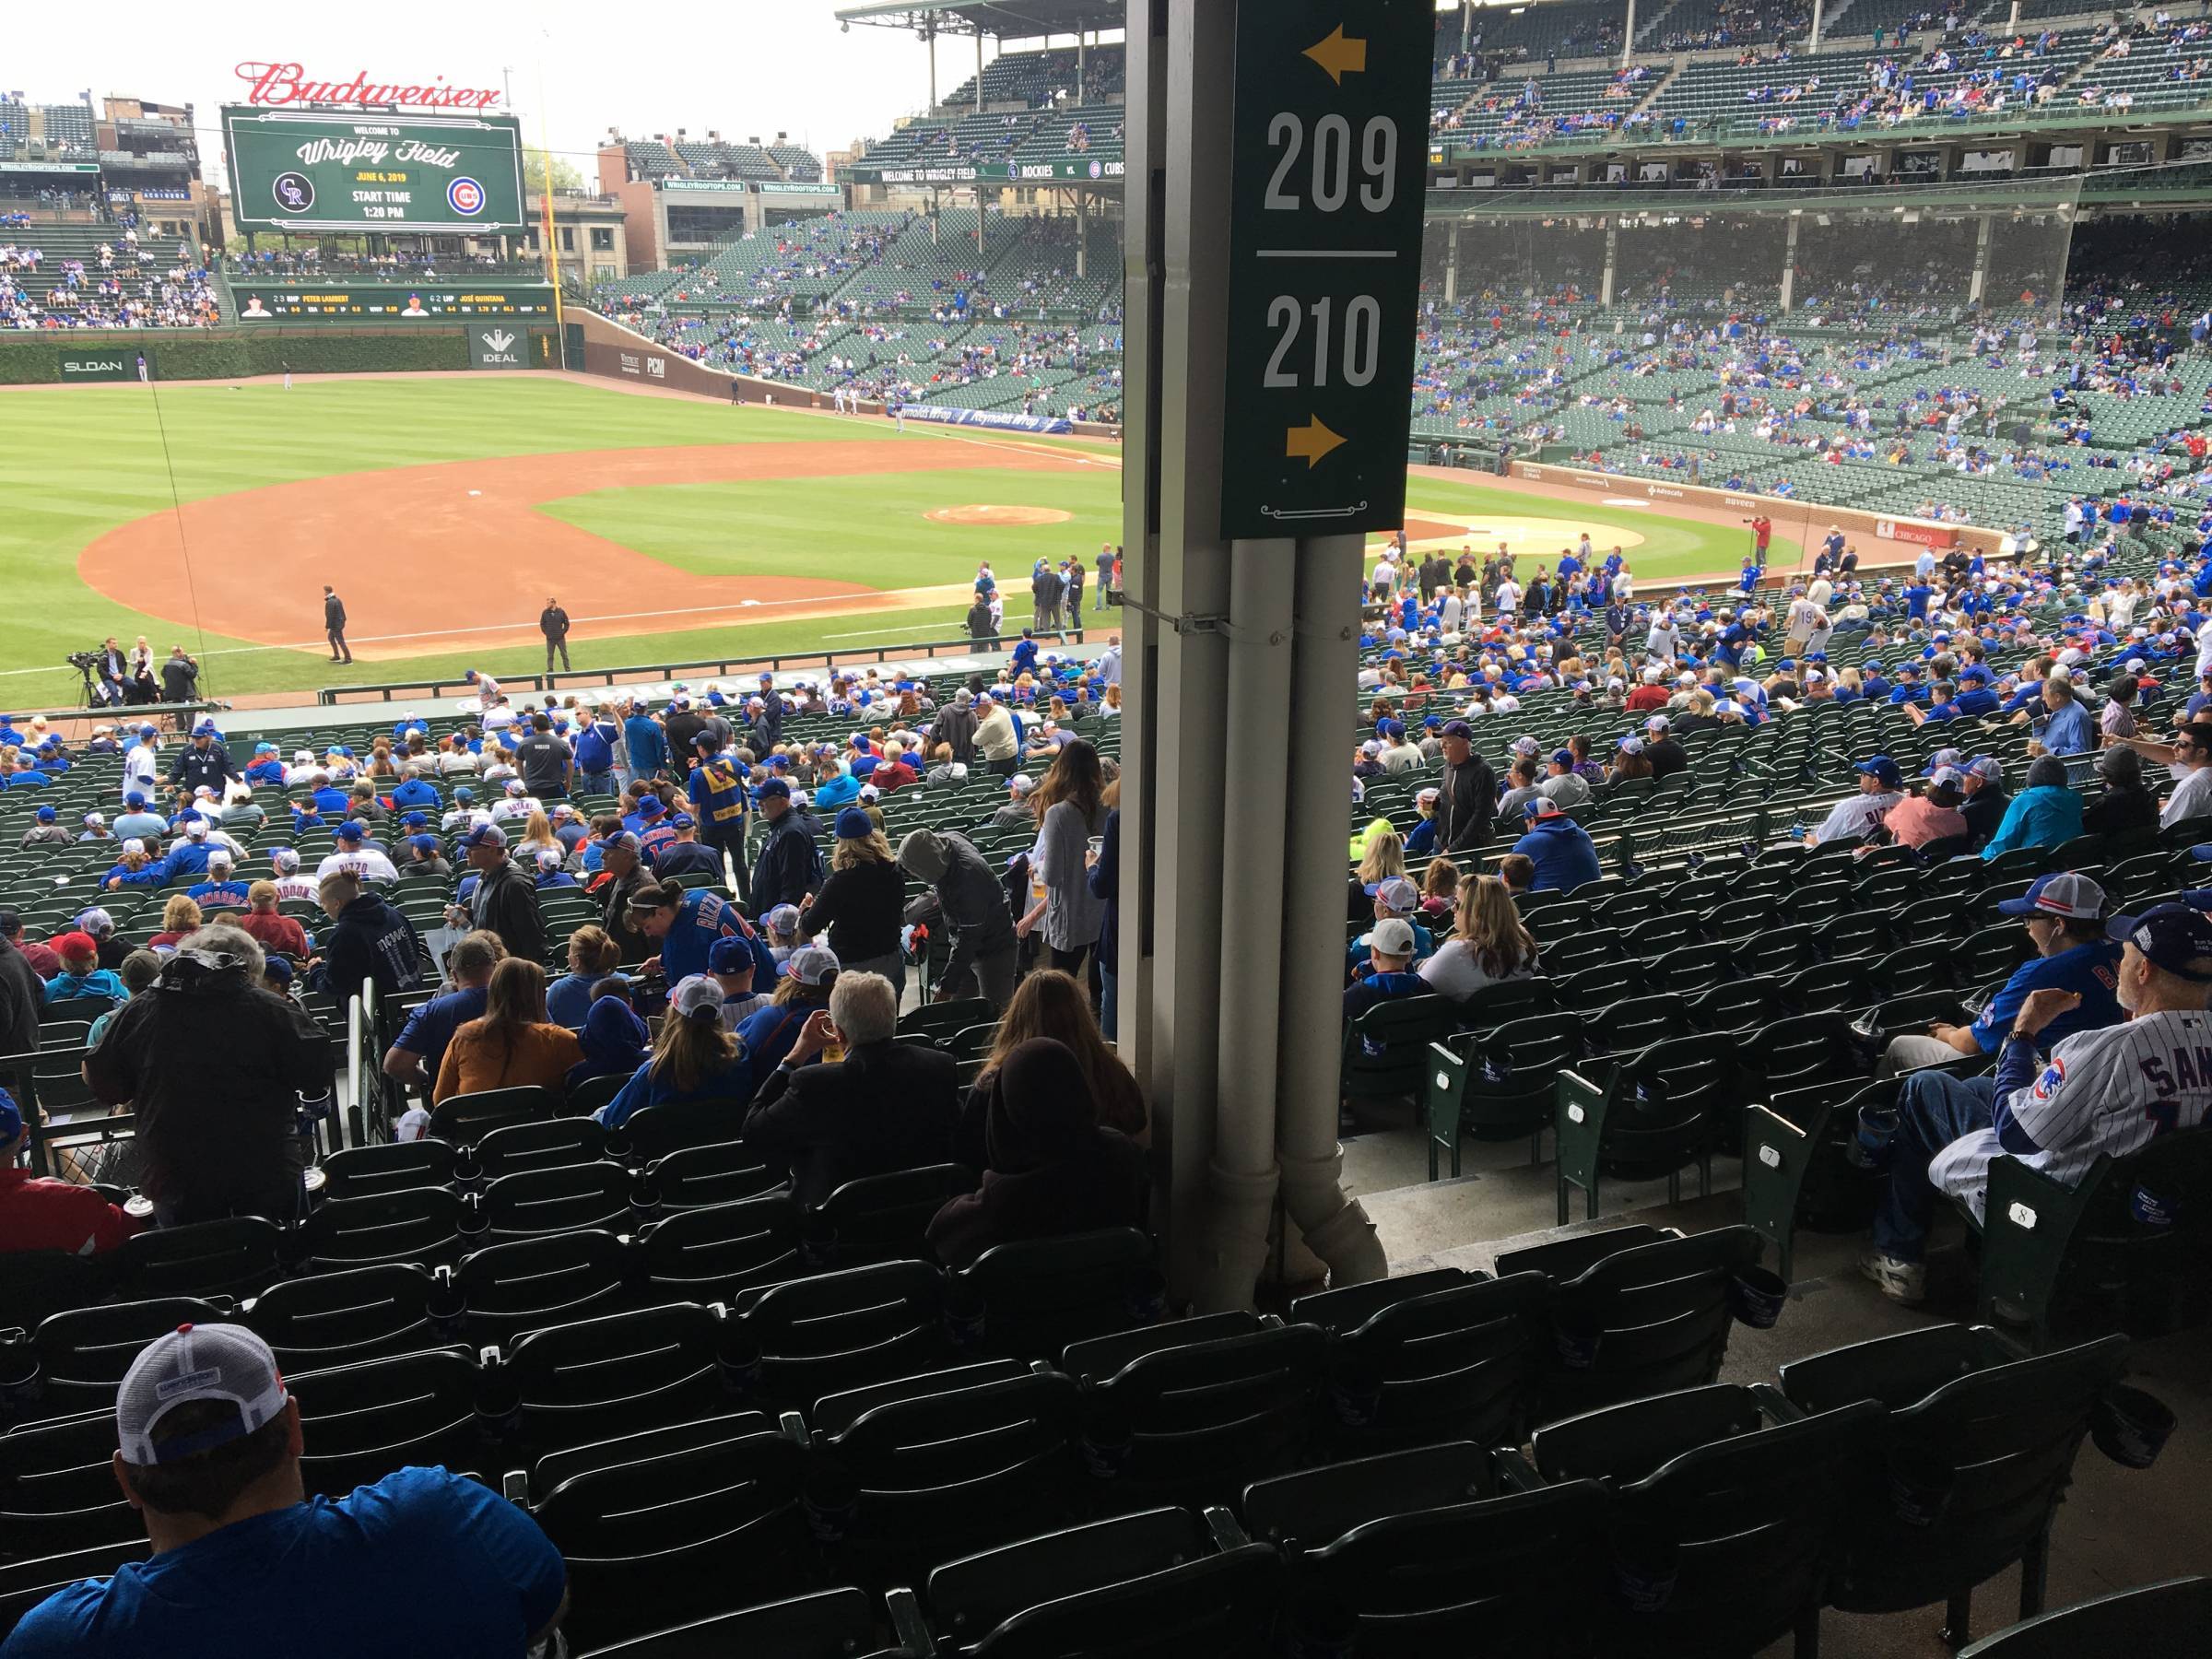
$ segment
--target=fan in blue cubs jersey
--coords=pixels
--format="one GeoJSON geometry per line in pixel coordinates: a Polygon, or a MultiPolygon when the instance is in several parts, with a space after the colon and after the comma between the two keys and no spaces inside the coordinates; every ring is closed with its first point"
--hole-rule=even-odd
{"type": "Polygon", "coordinates": [[[1889,1184],[1877,1213],[1873,1246],[1861,1267],[1896,1300],[1913,1301],[1924,1296],[1924,1268],[1920,1259],[1936,1193],[1964,1199],[1980,1216],[1985,1201],[1989,1165],[2008,1154],[2057,1182],[2076,1183],[2101,1156],[2126,1157],[2159,1135],[2203,1124],[2212,1103],[2212,917],[2185,904],[2165,904],[2112,924],[2125,947],[2119,971],[2118,1002],[2130,1017],[2124,1023],[2077,1033],[2058,1042],[2045,1063],[2035,1049],[2038,1034],[2077,1005],[2078,994],[2051,987],[2031,992],[2013,1019],[1993,1079],[1958,1079],[1924,1073],[1908,1078],[1900,1097],[1900,1128],[1890,1150],[1889,1184]]]}

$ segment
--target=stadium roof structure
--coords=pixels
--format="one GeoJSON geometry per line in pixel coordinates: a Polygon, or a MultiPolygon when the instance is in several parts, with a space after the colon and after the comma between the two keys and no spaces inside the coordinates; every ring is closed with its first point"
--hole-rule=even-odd
{"type": "Polygon", "coordinates": [[[880,0],[839,10],[834,16],[844,25],[857,24],[1005,39],[1020,39],[1124,28],[1128,15],[1125,0],[880,0]]]}

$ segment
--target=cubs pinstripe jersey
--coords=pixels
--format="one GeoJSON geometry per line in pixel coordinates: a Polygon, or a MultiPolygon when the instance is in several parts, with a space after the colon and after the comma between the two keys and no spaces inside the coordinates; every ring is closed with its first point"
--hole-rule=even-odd
{"type": "MultiPolygon", "coordinates": [[[[2120,1158],[2139,1150],[2158,1135],[2201,1125],[2212,1111],[2212,1011],[2149,1013],[2120,1025],[2077,1034],[2059,1042],[2032,1083],[2006,1098],[2004,1108],[2040,1148],[2022,1159],[2028,1166],[2068,1185],[2076,1184],[2101,1154],[2120,1158]]],[[[1930,1179],[1947,1193],[1969,1198],[1978,1215],[1983,1209],[1988,1163],[2002,1153],[1995,1129],[1970,1135],[1940,1152],[1930,1167],[1930,1179]]]]}

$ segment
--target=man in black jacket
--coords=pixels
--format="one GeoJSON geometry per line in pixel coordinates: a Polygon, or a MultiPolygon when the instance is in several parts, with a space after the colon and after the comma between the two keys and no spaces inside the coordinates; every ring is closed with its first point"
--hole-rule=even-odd
{"type": "Polygon", "coordinates": [[[571,665],[566,641],[571,627],[570,618],[555,597],[548,597],[538,623],[546,641],[546,666],[548,673],[552,671],[554,655],[558,649],[562,669],[569,669],[571,665]]]}
{"type": "Polygon", "coordinates": [[[789,1160],[794,1198],[803,1206],[818,1204],[843,1182],[865,1176],[949,1161],[959,1113],[958,1067],[949,1055],[920,1045],[894,1043],[898,1000],[888,979],[865,971],[839,974],[828,1007],[809,1016],[784,1059],[759,1085],[741,1132],[747,1146],[789,1160]],[[818,1055],[832,1042],[842,1042],[847,1056],[841,1064],[817,1064],[818,1055]]]}
{"type": "Polygon", "coordinates": [[[808,828],[815,820],[793,810],[790,785],[782,778],[771,777],[759,789],[760,815],[769,830],[757,857],[752,877],[751,900],[756,914],[763,915],[782,902],[797,905],[819,887],[823,877],[822,864],[813,831],[808,828]]]}
{"type": "Polygon", "coordinates": [[[419,987],[422,982],[422,942],[408,918],[377,892],[364,889],[357,877],[340,871],[324,878],[318,887],[318,902],[335,925],[325,941],[321,960],[310,972],[310,988],[328,993],[342,1003],[373,982],[382,995],[419,987]]]}
{"type": "Polygon", "coordinates": [[[972,694],[963,687],[955,693],[949,704],[939,711],[925,738],[931,753],[940,745],[949,745],[954,761],[971,765],[974,760],[974,738],[978,722],[972,708],[972,694]]]}
{"type": "Polygon", "coordinates": [[[497,934],[510,955],[538,962],[544,961],[544,935],[533,882],[510,861],[506,833],[496,823],[476,825],[459,841],[479,880],[468,905],[467,925],[497,934]]]}
{"type": "MultiPolygon", "coordinates": [[[[1012,996],[1018,946],[1011,912],[997,875],[970,841],[957,833],[918,830],[908,835],[900,845],[897,861],[908,874],[933,885],[938,924],[954,947],[940,976],[935,1000],[946,1001],[978,994],[1002,1010],[1012,996]]],[[[916,920],[914,909],[910,907],[908,920],[916,920]]]]}
{"type": "Polygon", "coordinates": [[[43,982],[24,955],[7,939],[0,936],[0,1053],[27,1055],[39,1048],[39,1027],[44,992],[43,982]]]}
{"type": "Polygon", "coordinates": [[[655,953],[651,939],[628,921],[627,909],[632,896],[643,888],[653,884],[653,874],[644,864],[641,845],[636,834],[617,829],[600,841],[601,865],[609,878],[593,889],[603,906],[603,926],[618,945],[620,963],[634,966],[655,953]]]}
{"type": "Polygon", "coordinates": [[[705,718],[693,711],[688,696],[677,696],[662,717],[662,724],[666,735],[671,771],[679,780],[686,774],[696,752],[696,738],[708,726],[705,718]]]}
{"type": "Polygon", "coordinates": [[[1437,853],[1456,853],[1478,848],[1488,837],[1497,806],[1498,792],[1495,775],[1486,761],[1473,750],[1473,729],[1465,720],[1449,721],[1439,733],[1445,765],[1435,807],[1436,834],[1434,845],[1437,853]]]}
{"type": "Polygon", "coordinates": [[[347,612],[342,600],[327,583],[324,589],[326,639],[331,648],[333,662],[352,663],[350,648],[346,640],[347,612]]]}
{"type": "Polygon", "coordinates": [[[141,1184],[163,1227],[234,1215],[259,1215],[282,1222],[304,1211],[299,1126],[300,1098],[327,1095],[334,1077],[328,1038],[305,1008],[262,987],[263,947],[234,925],[212,924],[188,935],[164,965],[157,982],[116,1010],[104,1041],[83,1062],[86,1080],[97,1100],[133,1105],[138,1146],[147,1156],[141,1184]]]}
{"type": "MultiPolygon", "coordinates": [[[[162,694],[165,700],[173,703],[189,703],[198,700],[199,665],[180,645],[174,647],[160,669],[162,694]]],[[[181,729],[183,717],[179,716],[181,729]]]]}

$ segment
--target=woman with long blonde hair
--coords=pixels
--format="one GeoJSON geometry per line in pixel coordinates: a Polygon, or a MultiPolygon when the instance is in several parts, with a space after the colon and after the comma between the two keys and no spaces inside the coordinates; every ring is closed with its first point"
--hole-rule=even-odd
{"type": "Polygon", "coordinates": [[[517,855],[530,854],[541,850],[557,849],[563,851],[553,830],[549,818],[541,805],[531,808],[527,816],[523,832],[513,850],[517,855]]]}
{"type": "Polygon", "coordinates": [[[839,812],[833,823],[834,842],[828,878],[802,911],[797,935],[802,944],[825,935],[841,971],[880,973],[902,994],[905,963],[900,945],[904,900],[904,879],[884,832],[865,807],[849,806],[839,812]]]}
{"type": "Polygon", "coordinates": [[[1463,1000],[1488,985],[1531,977],[1539,971],[1537,945],[1523,922],[1503,880],[1492,876],[1471,875],[1460,883],[1458,910],[1453,934],[1417,971],[1441,994],[1463,1000]]]}

